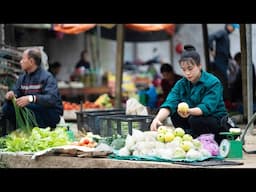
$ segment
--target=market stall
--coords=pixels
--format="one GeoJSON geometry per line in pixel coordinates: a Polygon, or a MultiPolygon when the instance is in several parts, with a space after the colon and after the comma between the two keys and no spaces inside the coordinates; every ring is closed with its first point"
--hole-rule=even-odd
{"type": "Polygon", "coordinates": [[[65,133],[66,129],[62,127],[51,131],[48,129],[33,128],[31,134],[28,138],[23,134],[12,134],[6,139],[4,144],[3,139],[1,139],[0,163],[2,167],[17,168],[169,168],[206,167],[216,166],[237,167],[253,167],[254,165],[250,156],[248,160],[248,164],[244,166],[245,159],[237,159],[227,160],[220,156],[212,150],[214,148],[207,147],[199,140],[193,138],[187,134],[184,134],[181,128],[174,129],[167,127],[163,127],[157,132],[146,131],[144,132],[134,129],[131,135],[124,136],[119,135],[108,137],[102,137],[89,132],[84,135],[70,135],[70,132],[65,133]]]}

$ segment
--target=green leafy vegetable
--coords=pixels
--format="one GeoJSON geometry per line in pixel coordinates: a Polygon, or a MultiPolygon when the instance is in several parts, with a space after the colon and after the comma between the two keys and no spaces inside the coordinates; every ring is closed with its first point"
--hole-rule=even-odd
{"type": "Polygon", "coordinates": [[[6,151],[16,152],[19,151],[34,152],[38,151],[57,146],[61,146],[69,144],[70,142],[67,132],[67,128],[56,128],[55,130],[51,131],[49,127],[44,129],[38,127],[34,127],[31,132],[31,136],[25,135],[23,133],[23,135],[16,132],[12,133],[4,138],[6,139],[5,143],[6,147],[6,151]]]}
{"type": "Polygon", "coordinates": [[[12,102],[15,110],[16,120],[16,124],[17,128],[22,130],[23,131],[28,134],[30,133],[32,128],[38,126],[38,124],[37,124],[34,112],[26,107],[21,107],[17,106],[15,97],[14,99],[13,97],[12,102]]]}

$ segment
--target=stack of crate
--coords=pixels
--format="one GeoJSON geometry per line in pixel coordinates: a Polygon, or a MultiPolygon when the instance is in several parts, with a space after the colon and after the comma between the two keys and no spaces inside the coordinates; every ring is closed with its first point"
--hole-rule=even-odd
{"type": "Polygon", "coordinates": [[[120,135],[125,135],[129,134],[132,135],[132,129],[138,129],[142,131],[149,131],[150,129],[150,125],[154,117],[155,116],[149,115],[127,115],[123,114],[123,115],[103,116],[102,115],[99,119],[99,125],[100,129],[99,130],[99,134],[102,136],[110,136],[119,134],[120,135]]]}
{"type": "Polygon", "coordinates": [[[100,131],[99,118],[103,116],[123,115],[125,114],[125,110],[123,109],[119,109],[115,108],[113,109],[95,110],[87,110],[76,112],[78,130],[89,131],[94,133],[95,134],[99,134],[100,131]]]}

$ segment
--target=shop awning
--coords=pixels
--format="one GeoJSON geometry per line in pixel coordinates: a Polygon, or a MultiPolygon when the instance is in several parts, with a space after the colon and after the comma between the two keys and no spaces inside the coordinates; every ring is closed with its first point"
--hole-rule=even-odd
{"type": "Polygon", "coordinates": [[[95,24],[54,24],[53,26],[53,30],[60,32],[62,32],[68,34],[78,34],[89,30],[95,27],[97,25],[95,24]]]}
{"type": "MultiPolygon", "coordinates": [[[[116,24],[54,24],[53,26],[53,30],[61,32],[68,34],[78,34],[82,32],[85,32],[93,28],[97,25],[101,26],[102,27],[110,29],[114,27],[115,27],[116,24]]],[[[175,31],[175,24],[125,24],[125,27],[129,29],[141,32],[152,32],[164,30],[167,34],[172,35],[175,31]]]]}

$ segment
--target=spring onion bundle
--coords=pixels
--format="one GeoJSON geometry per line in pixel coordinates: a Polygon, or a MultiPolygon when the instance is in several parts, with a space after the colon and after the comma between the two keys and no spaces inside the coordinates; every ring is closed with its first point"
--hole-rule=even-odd
{"type": "Polygon", "coordinates": [[[17,106],[16,102],[16,98],[13,98],[12,101],[15,111],[16,119],[16,123],[17,129],[21,129],[23,131],[28,134],[31,133],[32,128],[34,127],[38,127],[38,125],[35,116],[34,112],[26,107],[21,107],[17,106]]]}

